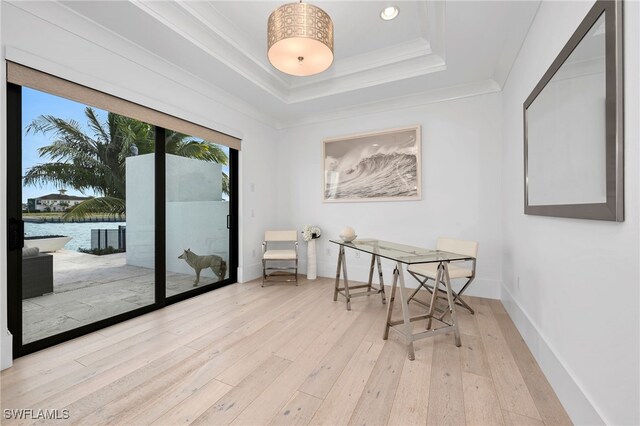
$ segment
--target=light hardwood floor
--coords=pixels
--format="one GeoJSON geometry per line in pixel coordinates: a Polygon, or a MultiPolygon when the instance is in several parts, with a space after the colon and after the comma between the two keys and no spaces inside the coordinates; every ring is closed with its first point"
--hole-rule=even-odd
{"type": "MultiPolygon", "coordinates": [[[[16,360],[13,367],[1,373],[3,424],[41,424],[32,420],[5,420],[5,409],[68,409],[69,418],[48,423],[90,425],[115,424],[131,425],[216,424],[258,425],[267,424],[395,424],[476,424],[560,425],[572,423],[500,302],[477,298],[467,298],[476,311],[475,315],[458,310],[463,347],[456,348],[450,333],[415,343],[416,361],[407,360],[405,344],[392,332],[388,341],[381,340],[386,309],[375,296],[352,299],[352,312],[346,311],[344,301],[332,301],[333,281],[325,278],[309,282],[302,277],[299,288],[285,283],[262,288],[258,281],[232,285],[16,360]]],[[[417,322],[414,327],[424,327],[424,322],[417,322]]]]}

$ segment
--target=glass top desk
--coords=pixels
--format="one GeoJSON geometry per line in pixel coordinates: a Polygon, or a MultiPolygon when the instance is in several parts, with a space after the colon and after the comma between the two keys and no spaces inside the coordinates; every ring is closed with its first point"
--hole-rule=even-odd
{"type": "Polygon", "coordinates": [[[351,242],[346,242],[332,238],[331,242],[340,246],[339,252],[334,293],[334,302],[339,294],[345,297],[347,310],[351,309],[351,298],[364,295],[381,294],[383,304],[386,303],[383,278],[380,259],[384,258],[396,262],[393,274],[393,281],[390,298],[387,308],[387,316],[383,339],[387,339],[390,328],[405,337],[408,345],[408,356],[411,361],[415,358],[413,345],[413,341],[453,330],[456,346],[461,345],[455,311],[455,305],[453,301],[448,266],[448,262],[473,260],[471,256],[436,250],[427,249],[374,239],[358,239],[351,242]],[[436,282],[429,309],[426,314],[410,317],[406,298],[403,265],[421,264],[423,263],[438,263],[438,270],[436,282]],[[345,248],[356,250],[371,254],[371,259],[368,283],[363,285],[349,286],[346,262],[345,248]],[[440,284],[445,287],[451,318],[451,323],[446,322],[434,315],[435,298],[440,284]],[[403,320],[391,320],[396,289],[399,283],[400,289],[400,297],[403,320]],[[423,319],[427,319],[427,331],[413,334],[411,322],[423,319]],[[376,266],[379,278],[379,288],[373,287],[373,275],[376,266]],[[444,327],[432,328],[432,318],[442,323],[444,327]],[[353,294],[351,290],[364,288],[367,290],[353,294]],[[344,287],[339,287],[341,273],[344,281],[344,287]]]}

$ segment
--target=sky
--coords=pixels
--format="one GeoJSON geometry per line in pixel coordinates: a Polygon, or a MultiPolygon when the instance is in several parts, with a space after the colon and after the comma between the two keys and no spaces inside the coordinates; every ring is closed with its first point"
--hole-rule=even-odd
{"type": "MultiPolygon", "coordinates": [[[[25,87],[22,87],[22,126],[23,130],[22,157],[23,175],[32,166],[48,162],[47,158],[41,158],[37,150],[41,147],[49,145],[53,138],[53,134],[31,133],[26,135],[26,127],[35,119],[42,115],[51,115],[68,120],[72,119],[78,121],[83,129],[89,133],[84,112],[85,105],[59,97],[25,87]]],[[[53,193],[58,193],[59,187],[47,184],[42,186],[23,186],[22,200],[24,204],[28,198],[34,198],[53,193]]],[[[82,193],[71,188],[67,188],[67,195],[87,196],[96,195],[92,192],[82,193]]],[[[103,110],[95,109],[102,120],[106,120],[107,113],[103,110]]]]}
{"type": "MultiPolygon", "coordinates": [[[[22,164],[23,174],[34,165],[46,163],[50,160],[39,156],[38,148],[49,145],[54,137],[53,133],[26,134],[26,128],[32,121],[42,115],[51,115],[68,120],[75,120],[88,135],[94,136],[88,126],[84,112],[86,105],[25,87],[22,87],[22,126],[23,130],[22,153],[22,164]]],[[[36,185],[22,186],[22,202],[26,203],[28,198],[34,198],[53,193],[58,193],[60,188],[55,185],[47,184],[43,185],[36,185]]],[[[92,196],[96,195],[90,190],[83,193],[67,186],[67,195],[86,196],[92,196]]],[[[106,111],[94,108],[100,121],[106,121],[107,115],[106,111]]],[[[223,172],[229,173],[229,166],[223,166],[223,172]]],[[[226,146],[221,146],[228,155],[229,151],[226,146]]]]}

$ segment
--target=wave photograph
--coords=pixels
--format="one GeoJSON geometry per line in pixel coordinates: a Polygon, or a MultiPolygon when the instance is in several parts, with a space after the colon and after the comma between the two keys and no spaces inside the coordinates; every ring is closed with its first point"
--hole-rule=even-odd
{"type": "Polygon", "coordinates": [[[387,199],[420,199],[420,176],[419,157],[420,149],[419,128],[400,129],[400,130],[330,141],[325,141],[324,200],[349,201],[387,199]]]}

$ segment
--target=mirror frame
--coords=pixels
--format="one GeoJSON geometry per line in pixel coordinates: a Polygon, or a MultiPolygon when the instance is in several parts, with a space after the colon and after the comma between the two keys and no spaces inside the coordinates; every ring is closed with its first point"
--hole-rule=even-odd
{"type": "Polygon", "coordinates": [[[623,222],[624,218],[624,196],[623,185],[624,177],[623,154],[623,56],[622,33],[622,0],[597,0],[591,9],[523,104],[524,126],[524,214],[533,215],[602,220],[623,222]],[[529,205],[528,188],[528,153],[527,110],[546,86],[603,13],[605,13],[605,60],[606,108],[605,112],[606,140],[605,174],[606,178],[606,203],[576,204],[529,205]]]}

